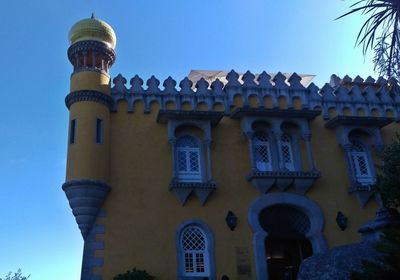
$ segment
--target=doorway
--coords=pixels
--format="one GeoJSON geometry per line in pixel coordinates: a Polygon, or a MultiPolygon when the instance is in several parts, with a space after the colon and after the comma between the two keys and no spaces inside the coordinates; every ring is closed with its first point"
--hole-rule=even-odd
{"type": "Polygon", "coordinates": [[[265,253],[268,270],[268,279],[275,280],[295,280],[301,263],[306,258],[312,255],[313,252],[311,242],[305,237],[310,228],[310,221],[306,214],[292,206],[286,205],[276,205],[267,207],[260,212],[259,221],[261,226],[268,234],[264,241],[265,253]]]}

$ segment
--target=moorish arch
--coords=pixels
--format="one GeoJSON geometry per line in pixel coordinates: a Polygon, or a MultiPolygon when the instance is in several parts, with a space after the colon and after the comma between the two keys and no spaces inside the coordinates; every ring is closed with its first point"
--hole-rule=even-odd
{"type": "MultiPolygon", "coordinates": [[[[309,247],[309,254],[321,253],[327,249],[326,241],[323,234],[324,224],[324,215],[317,203],[306,197],[301,195],[289,193],[272,193],[263,195],[255,200],[250,206],[248,214],[248,220],[253,232],[253,242],[256,265],[256,279],[261,280],[270,279],[270,275],[268,266],[271,265],[270,258],[271,244],[285,244],[282,246],[293,246],[287,244],[294,244],[298,243],[300,247],[309,247]],[[277,239],[286,240],[282,243],[277,239]]],[[[285,248],[284,249],[291,250],[291,248],[285,248]]]]}

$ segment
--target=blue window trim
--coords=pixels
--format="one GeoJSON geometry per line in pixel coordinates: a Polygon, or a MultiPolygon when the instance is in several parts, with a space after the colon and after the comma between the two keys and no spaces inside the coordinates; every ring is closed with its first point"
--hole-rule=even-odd
{"type": "Polygon", "coordinates": [[[214,251],[214,235],[212,231],[209,226],[200,220],[195,219],[191,219],[184,222],[179,225],[176,231],[175,239],[176,243],[177,268],[177,279],[180,280],[196,280],[196,279],[200,280],[204,279],[204,276],[200,276],[196,277],[184,275],[183,250],[182,250],[180,241],[181,239],[181,235],[186,228],[190,226],[194,226],[198,227],[203,230],[206,236],[208,246],[207,247],[207,251],[209,259],[209,275],[207,278],[210,280],[216,280],[216,271],[214,251]]]}

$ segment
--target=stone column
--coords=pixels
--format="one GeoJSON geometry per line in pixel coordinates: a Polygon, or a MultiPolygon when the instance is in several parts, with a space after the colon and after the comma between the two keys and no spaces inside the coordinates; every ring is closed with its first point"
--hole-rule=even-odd
{"type": "Polygon", "coordinates": [[[207,156],[207,177],[208,181],[211,181],[213,177],[212,172],[212,166],[211,153],[211,149],[212,141],[208,139],[203,141],[203,146],[205,147],[207,156]]]}
{"type": "Polygon", "coordinates": [[[315,162],[314,162],[312,149],[311,142],[311,133],[304,133],[303,135],[302,133],[302,138],[305,143],[306,150],[308,162],[309,167],[310,171],[312,171],[316,169],[315,166],[315,162]]]}
{"type": "Polygon", "coordinates": [[[177,177],[177,172],[176,168],[177,164],[176,160],[176,138],[172,138],[168,140],[171,145],[172,151],[172,159],[173,175],[173,179],[174,181],[177,177]]]}

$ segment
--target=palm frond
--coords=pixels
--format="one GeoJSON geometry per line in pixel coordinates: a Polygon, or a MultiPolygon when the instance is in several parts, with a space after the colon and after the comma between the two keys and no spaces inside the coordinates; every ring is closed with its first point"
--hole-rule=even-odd
{"type": "Polygon", "coordinates": [[[378,69],[381,75],[391,78],[393,75],[399,78],[400,74],[398,73],[400,60],[400,0],[359,0],[350,6],[350,11],[336,18],[336,20],[358,13],[360,13],[367,17],[360,29],[356,37],[355,44],[358,46],[362,46],[362,49],[364,56],[371,50],[375,52],[374,65],[375,63],[375,69],[378,69]],[[381,49],[385,47],[385,51],[381,49]]]}

